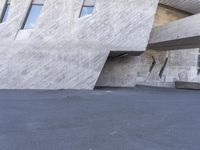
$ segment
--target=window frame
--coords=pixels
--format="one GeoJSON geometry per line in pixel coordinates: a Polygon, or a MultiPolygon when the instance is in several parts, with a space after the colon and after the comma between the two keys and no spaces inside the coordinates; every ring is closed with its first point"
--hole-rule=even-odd
{"type": "Polygon", "coordinates": [[[79,18],[85,17],[89,15],[92,15],[94,12],[96,0],[92,0],[88,1],[89,0],[83,0],[83,1],[79,15],[79,18]],[[91,14],[83,15],[84,16],[81,15],[83,11],[84,7],[88,7],[93,8],[93,10],[91,14]]]}
{"type": "MultiPolygon", "coordinates": [[[[25,26],[27,22],[29,16],[32,8],[34,4],[35,5],[38,5],[43,7],[44,5],[45,0],[32,0],[32,2],[31,2],[29,7],[27,11],[23,22],[20,29],[23,30],[34,29],[32,28],[25,28],[25,26]]],[[[38,17],[39,19],[39,16],[38,17]]]]}
{"type": "Polygon", "coordinates": [[[0,19],[0,23],[2,23],[6,22],[6,21],[8,17],[8,14],[6,20],[4,21],[7,10],[9,13],[11,3],[10,0],[6,0],[2,11],[1,14],[0,19]]]}
{"type": "Polygon", "coordinates": [[[94,12],[94,8],[96,6],[88,5],[82,5],[81,12],[80,10],[79,18],[90,15],[94,12]],[[84,15],[82,16],[83,9],[86,7],[88,7],[93,8],[92,13],[90,14],[84,15]]]}

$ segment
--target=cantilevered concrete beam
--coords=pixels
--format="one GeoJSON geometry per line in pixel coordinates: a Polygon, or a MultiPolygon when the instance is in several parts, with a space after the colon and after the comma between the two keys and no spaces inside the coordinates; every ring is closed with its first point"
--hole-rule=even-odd
{"type": "Polygon", "coordinates": [[[194,14],[200,13],[200,0],[160,0],[160,4],[163,4],[177,9],[188,12],[194,14]]]}
{"type": "Polygon", "coordinates": [[[180,49],[199,48],[200,46],[200,14],[198,14],[191,16],[174,22],[158,27],[156,27],[152,30],[149,43],[148,48],[152,49],[161,50],[175,50],[180,49]]]}

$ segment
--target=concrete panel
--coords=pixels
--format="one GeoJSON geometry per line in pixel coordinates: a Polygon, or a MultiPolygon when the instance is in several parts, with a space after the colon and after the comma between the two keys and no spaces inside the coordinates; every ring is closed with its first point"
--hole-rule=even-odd
{"type": "Polygon", "coordinates": [[[20,29],[32,0],[20,1],[22,0],[11,0],[11,9],[8,21],[0,25],[0,38],[1,42],[0,49],[0,88],[7,89],[7,88],[18,89],[58,89],[62,88],[67,89],[93,89],[108,56],[111,51],[127,52],[141,52],[145,51],[153,24],[154,15],[158,4],[158,0],[154,0],[148,1],[144,0],[130,1],[123,1],[119,0],[111,1],[104,0],[96,1],[93,14],[79,18],[79,16],[83,2],[82,0],[46,0],[43,7],[41,14],[34,29],[23,31],[20,29]]]}
{"type": "Polygon", "coordinates": [[[173,9],[171,7],[167,7],[164,5],[160,5],[159,3],[159,6],[158,6],[154,21],[154,27],[155,27],[159,26],[164,25],[171,22],[184,18],[190,16],[190,14],[184,12],[179,10],[173,9]]]}
{"type": "Polygon", "coordinates": [[[188,82],[180,81],[176,81],[175,84],[177,89],[183,89],[196,90],[200,90],[200,83],[196,82],[188,82]]]}
{"type": "Polygon", "coordinates": [[[175,49],[173,50],[180,49],[199,48],[200,46],[200,27],[199,29],[200,23],[200,14],[198,14],[179,20],[173,22],[162,26],[156,27],[152,30],[148,47],[152,49],[165,50],[170,50],[175,49]]]}
{"type": "Polygon", "coordinates": [[[0,84],[1,82],[0,88],[3,89],[93,89],[109,53],[110,52],[103,49],[101,49],[95,45],[87,45],[79,43],[51,43],[51,45],[40,46],[40,43],[23,43],[23,49],[22,47],[22,43],[16,42],[18,43],[11,43],[8,48],[6,43],[6,45],[1,45],[0,48],[0,84]]]}
{"type": "Polygon", "coordinates": [[[150,32],[152,28],[154,15],[157,7],[157,0],[145,1],[147,0],[127,1],[122,1],[118,0],[112,1],[103,0],[99,1],[96,1],[94,13],[91,15],[79,18],[80,11],[82,6],[82,1],[78,0],[50,0],[45,3],[42,14],[40,18],[33,34],[31,38],[36,39],[43,39],[46,41],[57,39],[62,40],[78,40],[86,42],[91,41],[97,44],[113,45],[115,48],[109,50],[116,51],[145,51],[148,43],[150,32]]]}
{"type": "Polygon", "coordinates": [[[166,5],[170,6],[171,7],[175,7],[173,8],[179,9],[184,11],[189,12],[193,14],[196,14],[200,12],[200,0],[160,0],[160,3],[166,5]]]}

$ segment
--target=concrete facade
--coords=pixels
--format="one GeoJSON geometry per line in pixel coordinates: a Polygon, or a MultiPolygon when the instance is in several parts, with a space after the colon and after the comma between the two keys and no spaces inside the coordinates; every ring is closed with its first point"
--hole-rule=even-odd
{"type": "MultiPolygon", "coordinates": [[[[34,29],[28,30],[20,30],[32,0],[20,1],[22,0],[12,0],[11,3],[10,13],[6,22],[0,25],[0,38],[1,42],[0,47],[0,88],[9,88],[58,89],[62,88],[83,89],[93,89],[110,52],[131,52],[137,54],[142,52],[146,49],[153,22],[154,15],[156,10],[158,1],[154,0],[148,1],[144,0],[132,1],[119,1],[121,0],[111,1],[103,0],[95,2],[95,12],[91,15],[79,18],[79,15],[83,4],[83,0],[45,0],[41,14],[34,29]]],[[[0,10],[3,10],[5,0],[1,0],[0,6],[0,10]]]]}
{"type": "MultiPolygon", "coordinates": [[[[198,68],[198,63],[199,47],[194,49],[172,50],[166,50],[161,49],[153,50],[148,50],[140,56],[134,56],[126,55],[119,57],[113,57],[108,60],[106,64],[98,81],[97,86],[108,86],[131,87],[137,84],[152,86],[171,87],[175,87],[175,81],[181,81],[200,82],[200,77],[197,72],[198,68]]],[[[154,27],[162,27],[172,22],[189,17],[191,14],[187,12],[174,9],[161,5],[157,8],[157,12],[155,16],[154,27]]]]}
{"type": "MultiPolygon", "coordinates": [[[[190,9],[190,11],[181,5],[176,4],[169,1],[160,1],[161,4],[158,8],[158,0],[128,0],[123,1],[119,0],[112,1],[102,0],[49,0],[39,1],[43,3],[43,7],[36,24],[33,29],[21,29],[23,25],[32,2],[31,0],[11,0],[9,14],[6,22],[0,23],[0,89],[92,89],[96,86],[118,86],[122,87],[133,86],[137,83],[172,87],[175,80],[198,80],[197,71],[197,66],[199,50],[195,45],[190,50],[168,51],[161,51],[166,49],[147,50],[148,41],[154,41],[154,32],[157,36],[162,33],[157,31],[158,28],[164,28],[167,26],[169,31],[170,24],[175,24],[179,21],[187,30],[188,26],[188,20],[198,20],[199,14],[191,17],[192,13],[197,13],[197,8],[190,9]],[[80,17],[80,13],[84,5],[94,6],[93,13],[84,17],[80,17]]],[[[187,38],[189,33],[193,38],[199,32],[196,26],[192,32],[188,31],[187,38]]],[[[4,11],[6,0],[0,0],[0,12],[4,11]]],[[[182,39],[176,36],[179,34],[174,30],[170,30],[174,35],[176,41],[182,39]]],[[[194,0],[190,5],[200,6],[200,1],[194,0]]],[[[160,38],[170,38],[170,36],[160,38]]]]}

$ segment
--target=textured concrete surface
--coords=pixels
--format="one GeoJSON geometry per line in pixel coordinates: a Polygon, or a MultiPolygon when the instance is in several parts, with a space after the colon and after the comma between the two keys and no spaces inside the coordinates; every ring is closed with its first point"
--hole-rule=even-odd
{"type": "MultiPolygon", "coordinates": [[[[175,81],[200,82],[200,77],[197,73],[198,67],[198,62],[199,48],[197,49],[188,49],[169,51],[162,51],[162,49],[156,50],[148,50],[144,52],[141,56],[122,55],[118,57],[109,57],[97,82],[97,86],[124,87],[132,87],[137,84],[141,84],[145,85],[154,86],[175,87],[175,81]],[[164,66],[166,59],[168,62],[164,66]]],[[[156,15],[155,14],[154,26],[161,26],[188,16],[188,13],[183,12],[172,9],[159,5],[156,15]]]]}
{"type": "Polygon", "coordinates": [[[39,46],[34,43],[32,45],[23,43],[24,50],[20,50],[21,44],[16,45],[16,44],[11,43],[8,50],[2,49],[3,45],[0,46],[0,59],[1,63],[0,72],[0,88],[7,89],[64,89],[93,89],[100,73],[109,53],[109,52],[104,49],[100,49],[95,45],[90,44],[89,46],[85,44],[77,43],[60,43],[57,45],[52,43],[52,46],[47,45],[39,46]],[[34,49],[31,48],[34,47],[34,49]]]}
{"type": "Polygon", "coordinates": [[[177,9],[183,10],[184,11],[189,12],[193,14],[196,14],[200,12],[200,0],[160,0],[160,3],[166,5],[173,7],[177,9]]]}
{"type": "Polygon", "coordinates": [[[149,150],[199,150],[200,144],[200,100],[199,102],[200,93],[193,91],[186,91],[171,89],[156,89],[141,88],[137,89],[112,89],[92,91],[4,91],[0,91],[0,146],[2,150],[75,150],[134,150],[132,149],[149,150]]]}
{"type": "MultiPolygon", "coordinates": [[[[0,50],[0,89],[8,88],[23,89],[58,89],[62,88],[67,89],[93,89],[109,53],[118,51],[121,52],[142,52],[146,50],[150,34],[153,24],[153,18],[157,8],[158,0],[154,0],[148,1],[144,0],[130,1],[120,1],[122,0],[109,1],[105,0],[97,1],[96,0],[94,14],[80,18],[79,17],[83,1],[81,0],[46,0],[43,7],[41,14],[34,29],[26,30],[20,30],[31,2],[31,0],[12,0],[8,20],[0,25],[0,39],[1,43],[0,50]]],[[[0,5],[0,12],[2,11],[5,0],[1,0],[0,5]]]]}
{"type": "Polygon", "coordinates": [[[196,90],[200,90],[200,83],[196,82],[189,82],[181,81],[177,81],[176,83],[175,81],[176,88],[179,89],[185,89],[196,90]]]}
{"type": "Polygon", "coordinates": [[[165,25],[153,28],[150,38],[148,47],[152,49],[163,50],[173,50],[180,49],[199,48],[200,46],[200,28],[199,30],[200,22],[200,14],[196,14],[170,23],[165,25]]]}
{"type": "Polygon", "coordinates": [[[174,81],[179,81],[200,82],[199,77],[197,73],[198,66],[197,65],[198,59],[199,49],[189,49],[189,50],[165,51],[159,51],[161,52],[156,51],[148,50],[140,56],[134,56],[114,57],[110,57],[106,63],[98,80],[97,86],[122,87],[132,87],[138,84],[152,85],[153,86],[175,87],[174,81]],[[164,65],[167,58],[168,60],[165,66],[164,65]]]}
{"type": "Polygon", "coordinates": [[[176,21],[183,18],[190,16],[191,16],[191,14],[175,9],[173,9],[170,7],[164,5],[160,5],[159,3],[159,5],[156,12],[154,19],[154,27],[165,25],[171,22],[176,21]]]}
{"type": "MultiPolygon", "coordinates": [[[[177,21],[172,19],[174,19],[174,15],[172,15],[172,12],[169,12],[167,16],[171,18],[171,21],[175,21],[174,22],[164,25],[160,27],[155,27],[152,31],[151,38],[150,36],[149,48],[153,49],[162,50],[170,50],[195,48],[199,48],[200,47],[199,42],[200,41],[199,34],[199,28],[198,30],[199,23],[198,21],[200,17],[198,13],[200,12],[200,1],[198,0],[183,0],[185,1],[179,0],[175,0],[177,1],[171,0],[160,0],[160,4],[162,4],[178,9],[178,11],[181,10],[188,12],[192,14],[198,14],[190,17],[187,17],[187,15],[184,16],[188,18],[185,18],[177,21]]],[[[180,18],[181,14],[177,12],[175,16],[180,18]]],[[[183,15],[185,14],[183,11],[183,15]]],[[[162,17],[164,17],[163,14],[162,17]]]]}

